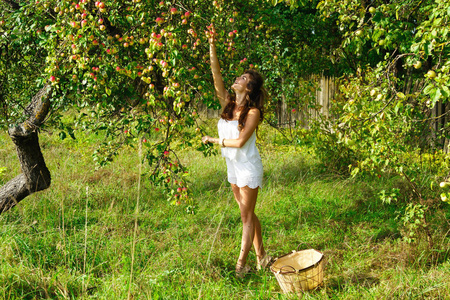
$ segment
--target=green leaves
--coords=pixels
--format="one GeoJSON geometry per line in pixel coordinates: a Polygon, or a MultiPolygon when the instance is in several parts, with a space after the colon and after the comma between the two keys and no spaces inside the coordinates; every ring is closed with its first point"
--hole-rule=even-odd
{"type": "Polygon", "coordinates": [[[385,203],[390,204],[397,201],[398,197],[400,194],[400,189],[396,188],[392,188],[390,192],[385,190],[381,190],[379,193],[379,196],[381,200],[385,203]]]}
{"type": "Polygon", "coordinates": [[[6,174],[7,168],[6,167],[0,167],[0,177],[4,176],[5,172],[6,174]]]}

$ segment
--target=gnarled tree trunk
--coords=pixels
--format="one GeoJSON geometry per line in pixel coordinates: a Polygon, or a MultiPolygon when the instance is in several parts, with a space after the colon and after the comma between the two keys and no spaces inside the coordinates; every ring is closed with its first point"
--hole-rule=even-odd
{"type": "Polygon", "coordinates": [[[49,187],[51,182],[51,177],[50,172],[46,166],[39,144],[38,133],[39,126],[43,123],[49,111],[50,103],[49,98],[51,87],[45,85],[33,98],[31,102],[27,107],[24,112],[28,119],[23,123],[9,129],[9,134],[16,147],[19,160],[21,165],[22,173],[10,181],[0,188],[0,214],[12,208],[19,202],[32,193],[43,190],[49,187]]]}

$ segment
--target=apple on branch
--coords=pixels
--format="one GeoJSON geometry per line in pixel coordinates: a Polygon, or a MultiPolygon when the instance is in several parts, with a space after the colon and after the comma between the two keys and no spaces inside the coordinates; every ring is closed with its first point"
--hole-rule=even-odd
{"type": "Polygon", "coordinates": [[[426,73],[426,77],[429,77],[427,78],[432,79],[436,77],[436,72],[432,70],[430,70],[426,73]]]}

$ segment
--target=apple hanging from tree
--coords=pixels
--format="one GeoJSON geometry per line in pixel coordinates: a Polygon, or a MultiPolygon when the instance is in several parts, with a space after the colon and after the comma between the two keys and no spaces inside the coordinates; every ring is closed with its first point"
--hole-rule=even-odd
{"type": "Polygon", "coordinates": [[[427,77],[431,79],[435,78],[436,76],[436,72],[432,70],[429,70],[426,74],[427,77]]]}

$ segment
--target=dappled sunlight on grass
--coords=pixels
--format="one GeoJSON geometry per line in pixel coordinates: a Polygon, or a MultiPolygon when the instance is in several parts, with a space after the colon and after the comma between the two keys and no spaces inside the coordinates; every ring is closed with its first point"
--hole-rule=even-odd
{"type": "MultiPolygon", "coordinates": [[[[245,279],[234,278],[234,267],[239,252],[242,227],[239,211],[226,177],[226,164],[221,156],[205,157],[200,152],[189,149],[180,152],[181,159],[190,169],[190,185],[196,214],[186,214],[184,205],[170,206],[160,188],[152,185],[143,176],[139,193],[140,201],[139,212],[135,215],[139,175],[137,149],[124,148],[114,162],[100,169],[95,168],[92,158],[93,146],[82,147],[73,141],[60,144],[55,138],[43,135],[42,140],[47,140],[44,155],[52,172],[53,183],[50,189],[28,197],[12,210],[0,216],[0,298],[18,299],[51,298],[74,298],[125,299],[128,291],[134,226],[137,221],[132,292],[136,298],[149,299],[289,299],[282,294],[274,276],[268,271],[255,271],[256,258],[253,250],[249,256],[249,263],[254,269],[245,279]]],[[[379,191],[399,186],[397,178],[346,178],[328,173],[319,168],[316,160],[303,148],[291,146],[277,146],[262,144],[261,151],[264,167],[264,186],[258,197],[256,212],[261,222],[265,247],[274,256],[283,255],[295,249],[314,248],[323,252],[326,257],[325,284],[320,290],[305,294],[304,299],[379,299],[384,297],[403,299],[414,296],[445,298],[450,295],[448,259],[449,240],[445,228],[450,227],[445,221],[448,213],[437,206],[435,224],[441,223],[442,229],[436,228],[436,248],[441,250],[433,258],[425,243],[407,244],[401,240],[401,225],[396,218],[403,205],[401,201],[388,205],[380,200],[379,191]]],[[[12,146],[0,153],[0,160],[9,170],[17,167],[12,146]]]]}

